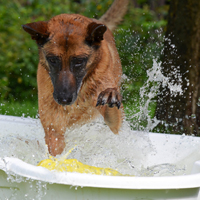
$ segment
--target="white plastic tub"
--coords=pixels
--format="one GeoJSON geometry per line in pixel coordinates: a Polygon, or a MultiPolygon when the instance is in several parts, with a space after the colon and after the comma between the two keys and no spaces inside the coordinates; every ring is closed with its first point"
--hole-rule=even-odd
{"type": "MultiPolygon", "coordinates": [[[[30,164],[26,163],[19,159],[10,157],[0,157],[0,199],[17,199],[21,200],[26,199],[59,200],[63,199],[72,200],[153,200],[162,200],[166,199],[175,200],[179,199],[184,200],[200,200],[199,192],[200,184],[200,138],[195,137],[149,133],[150,140],[155,149],[155,153],[149,155],[144,164],[146,166],[154,166],[166,163],[185,165],[187,168],[186,175],[167,176],[161,177],[157,176],[153,177],[137,177],[119,176],[121,177],[95,175],[64,172],[60,173],[51,171],[41,167],[34,166],[30,164]]],[[[7,134],[15,133],[26,134],[37,128],[37,133],[39,134],[43,133],[39,120],[28,119],[24,119],[16,117],[6,116],[0,116],[0,136],[7,134]]]]}

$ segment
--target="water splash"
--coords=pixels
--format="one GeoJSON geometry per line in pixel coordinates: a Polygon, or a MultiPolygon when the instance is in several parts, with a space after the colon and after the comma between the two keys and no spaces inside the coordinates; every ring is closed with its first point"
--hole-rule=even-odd
{"type": "Polygon", "coordinates": [[[9,171],[7,171],[7,181],[13,183],[25,183],[26,185],[26,187],[24,187],[24,191],[18,191],[20,190],[16,187],[12,187],[9,189],[13,190],[9,199],[15,200],[19,199],[18,196],[23,197],[21,196],[23,193],[24,198],[22,199],[27,200],[41,200],[46,195],[47,191],[47,183],[42,181],[33,180],[27,177],[23,177],[15,174],[9,171]]]}
{"type": "Polygon", "coordinates": [[[161,62],[158,63],[156,60],[153,60],[153,67],[148,70],[147,71],[147,75],[148,79],[140,89],[140,97],[139,112],[130,116],[129,119],[134,121],[136,125],[134,127],[138,130],[147,131],[147,132],[152,130],[158,125],[160,121],[155,117],[152,118],[150,114],[149,115],[150,109],[149,110],[150,104],[154,103],[161,84],[162,84],[163,87],[168,87],[172,96],[176,96],[177,94],[181,95],[183,94],[182,85],[182,78],[180,74],[177,69],[175,75],[178,80],[179,80],[177,84],[172,81],[170,81],[170,78],[163,75],[162,71],[161,62]],[[140,123],[142,120],[143,124],[141,125],[140,123]],[[146,121],[146,125],[144,125],[145,120],[146,121]]]}
{"type": "Polygon", "coordinates": [[[137,161],[145,160],[147,154],[152,148],[149,142],[148,135],[144,133],[138,132],[133,132],[127,122],[124,121],[124,123],[120,132],[118,136],[112,133],[108,126],[104,124],[103,117],[92,123],[84,125],[78,129],[72,130],[68,130],[66,134],[66,140],[67,148],[65,152],[76,145],[76,149],[70,154],[68,158],[74,158],[78,160],[83,163],[86,163],[93,166],[105,168],[110,168],[118,170],[121,174],[128,174],[137,175],[142,163],[137,161]]]}

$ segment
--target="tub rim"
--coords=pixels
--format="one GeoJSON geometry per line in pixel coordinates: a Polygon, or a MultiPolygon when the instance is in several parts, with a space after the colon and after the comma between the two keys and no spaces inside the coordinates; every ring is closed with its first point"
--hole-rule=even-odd
{"type": "Polygon", "coordinates": [[[177,189],[196,188],[200,188],[200,173],[196,174],[176,176],[152,177],[140,177],[118,176],[110,176],[100,175],[84,174],[73,172],[61,172],[51,171],[47,169],[40,166],[36,166],[26,163],[18,158],[7,157],[3,158],[0,158],[0,169],[8,173],[19,175],[23,177],[46,182],[60,184],[76,186],[87,187],[106,188],[121,189],[177,189]]]}

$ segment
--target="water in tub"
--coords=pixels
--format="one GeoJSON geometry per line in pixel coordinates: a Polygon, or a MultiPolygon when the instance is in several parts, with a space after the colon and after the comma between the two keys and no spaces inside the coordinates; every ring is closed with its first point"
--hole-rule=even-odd
{"type": "MultiPolygon", "coordinates": [[[[101,118],[91,123],[75,129],[66,131],[66,148],[63,154],[57,157],[58,160],[63,158],[72,159],[76,159],[84,164],[101,168],[110,168],[116,170],[123,175],[146,176],[155,176],[178,175],[187,173],[187,166],[181,156],[176,154],[177,149],[184,148],[184,145],[181,140],[175,145],[174,150],[169,150],[176,158],[179,157],[174,163],[166,163],[167,158],[159,159],[164,162],[150,165],[147,161],[154,155],[157,156],[158,151],[154,146],[149,139],[148,131],[154,128],[158,122],[155,118],[151,119],[148,114],[148,108],[149,104],[156,94],[156,92],[159,87],[159,83],[164,83],[171,87],[174,93],[181,92],[181,86],[177,85],[177,86],[170,85],[167,80],[162,74],[160,68],[160,64],[154,61],[152,69],[147,71],[148,77],[149,77],[144,86],[140,89],[141,96],[145,97],[145,95],[148,97],[146,101],[142,100],[140,103],[140,111],[137,113],[132,115],[131,117],[142,118],[146,117],[147,124],[143,131],[132,131],[131,128],[132,124],[125,120],[124,121],[121,131],[118,135],[113,134],[107,126],[106,126],[101,118]],[[153,86],[150,91],[146,92],[149,84],[152,80],[158,83],[153,86]]],[[[0,135],[0,156],[1,158],[6,156],[19,158],[28,163],[36,165],[41,161],[49,158],[47,148],[44,142],[44,132],[40,130],[39,134],[39,124],[38,127],[30,128],[29,132],[23,135],[19,133],[17,134],[14,133],[6,136],[2,133],[0,135]]],[[[188,156],[193,160],[193,155],[189,153],[188,156]]],[[[191,146],[195,144],[191,142],[191,146]]]]}

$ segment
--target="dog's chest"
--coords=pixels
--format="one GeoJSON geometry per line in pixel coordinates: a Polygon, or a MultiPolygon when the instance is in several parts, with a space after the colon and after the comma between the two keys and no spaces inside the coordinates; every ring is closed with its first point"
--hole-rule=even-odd
{"type": "Polygon", "coordinates": [[[79,125],[83,125],[81,124],[87,123],[95,119],[100,113],[99,114],[98,110],[91,106],[83,105],[79,105],[75,106],[69,106],[63,107],[63,112],[64,116],[62,116],[66,119],[67,127],[70,127],[76,124],[79,125]]]}

